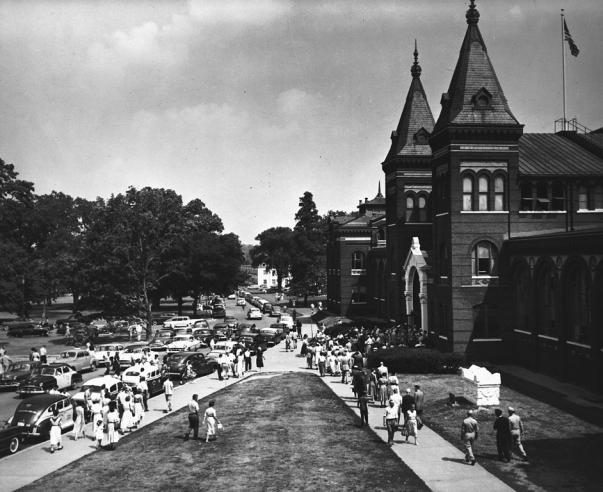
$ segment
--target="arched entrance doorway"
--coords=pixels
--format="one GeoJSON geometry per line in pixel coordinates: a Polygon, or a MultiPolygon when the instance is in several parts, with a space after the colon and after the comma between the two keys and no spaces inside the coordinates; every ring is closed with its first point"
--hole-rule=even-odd
{"type": "Polygon", "coordinates": [[[409,326],[425,331],[429,331],[428,310],[427,275],[428,267],[420,247],[419,240],[415,236],[410,250],[403,265],[404,272],[405,288],[404,292],[406,312],[408,316],[408,320],[409,326]]]}
{"type": "Polygon", "coordinates": [[[411,274],[413,279],[412,282],[412,310],[413,328],[418,330],[422,329],[421,305],[420,296],[421,290],[421,286],[419,276],[417,271],[414,267],[411,274]]]}

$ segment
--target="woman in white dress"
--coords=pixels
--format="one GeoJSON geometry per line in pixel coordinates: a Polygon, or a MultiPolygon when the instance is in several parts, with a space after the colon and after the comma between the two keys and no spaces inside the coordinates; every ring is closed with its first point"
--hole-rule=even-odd
{"type": "Polygon", "coordinates": [[[209,407],[205,411],[203,419],[203,423],[207,425],[207,431],[206,442],[217,439],[216,434],[218,424],[221,425],[220,421],[217,419],[217,415],[214,406],[215,402],[213,400],[208,403],[209,407]]]}
{"type": "Polygon", "coordinates": [[[117,426],[119,422],[119,414],[117,411],[117,406],[115,401],[111,401],[109,405],[109,410],[105,417],[105,423],[107,431],[108,449],[114,450],[115,444],[118,440],[117,426]]]}
{"type": "Polygon", "coordinates": [[[132,427],[138,427],[143,419],[144,414],[143,397],[142,393],[138,389],[133,397],[134,405],[134,414],[133,423],[132,427]]]}
{"type": "Polygon", "coordinates": [[[415,440],[414,444],[418,446],[418,429],[417,414],[416,409],[414,404],[412,404],[410,409],[406,411],[406,428],[407,426],[406,442],[408,442],[408,437],[413,435],[415,440]]]}
{"type": "Polygon", "coordinates": [[[132,427],[133,423],[132,401],[130,396],[126,396],[124,402],[124,407],[122,416],[121,420],[120,429],[121,433],[125,433],[130,431],[130,427],[132,427]]]}
{"type": "Polygon", "coordinates": [[[93,438],[96,442],[97,447],[100,447],[102,442],[103,436],[103,421],[102,406],[99,398],[94,398],[91,405],[92,423],[92,431],[93,438]]]}
{"type": "Polygon", "coordinates": [[[50,452],[54,453],[55,449],[60,451],[63,447],[62,445],[61,432],[62,434],[61,423],[62,419],[57,408],[54,408],[52,417],[50,417],[50,422],[51,426],[50,431],[50,452]]]}
{"type": "Polygon", "coordinates": [[[75,417],[73,431],[73,439],[76,440],[80,437],[85,437],[85,420],[83,404],[79,402],[75,404],[75,417]]]}

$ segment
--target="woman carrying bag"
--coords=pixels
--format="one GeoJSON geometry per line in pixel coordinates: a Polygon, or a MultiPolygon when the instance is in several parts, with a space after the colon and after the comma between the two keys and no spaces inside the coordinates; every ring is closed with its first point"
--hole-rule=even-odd
{"type": "Polygon", "coordinates": [[[203,419],[203,423],[207,425],[207,431],[206,442],[217,440],[217,430],[222,430],[223,428],[222,424],[217,418],[216,411],[214,407],[215,403],[213,400],[208,403],[209,407],[205,411],[203,419]]]}

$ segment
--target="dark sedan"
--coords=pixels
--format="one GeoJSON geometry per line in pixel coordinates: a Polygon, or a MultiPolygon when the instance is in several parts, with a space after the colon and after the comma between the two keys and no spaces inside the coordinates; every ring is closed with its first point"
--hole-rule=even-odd
{"type": "Polygon", "coordinates": [[[48,437],[50,433],[50,419],[55,409],[57,409],[61,417],[61,431],[73,426],[73,403],[69,396],[62,394],[41,394],[26,399],[17,406],[14,416],[9,420],[9,424],[21,430],[24,435],[48,437]]]}
{"type": "Polygon", "coordinates": [[[23,439],[23,431],[20,427],[8,426],[0,430],[0,453],[4,454],[7,453],[14,454],[19,450],[21,443],[23,439]]]}
{"type": "Polygon", "coordinates": [[[181,380],[185,379],[187,362],[190,363],[192,367],[193,377],[196,377],[212,373],[217,369],[218,365],[216,361],[206,359],[203,353],[195,352],[189,353],[183,352],[176,353],[171,353],[166,356],[164,364],[170,378],[178,378],[181,380]]]}
{"type": "Polygon", "coordinates": [[[60,363],[53,363],[41,366],[39,374],[34,375],[25,380],[19,385],[18,392],[21,396],[27,396],[44,393],[56,387],[60,391],[67,389],[73,388],[78,384],[82,382],[82,376],[69,365],[60,363]]]}
{"type": "Polygon", "coordinates": [[[22,382],[35,375],[39,374],[41,363],[37,361],[15,361],[10,364],[8,369],[4,374],[0,375],[0,390],[9,390],[11,389],[16,390],[22,382]]]}
{"type": "Polygon", "coordinates": [[[48,336],[48,328],[44,327],[37,323],[33,322],[25,322],[21,323],[16,323],[9,326],[7,332],[7,336],[12,337],[37,336],[48,336]]]}

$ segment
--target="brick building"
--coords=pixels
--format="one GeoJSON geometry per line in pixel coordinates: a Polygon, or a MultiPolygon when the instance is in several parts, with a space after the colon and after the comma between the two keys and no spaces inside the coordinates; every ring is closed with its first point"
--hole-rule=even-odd
{"type": "MultiPolygon", "coordinates": [[[[364,236],[372,238],[366,251],[366,311],[373,315],[403,321],[432,333],[442,350],[467,353],[471,359],[514,362],[603,391],[603,131],[588,131],[575,123],[563,122],[561,131],[549,134],[527,134],[514,116],[493,67],[478,25],[479,14],[472,0],[466,16],[468,26],[448,90],[442,96],[440,114],[435,124],[422,85],[416,45],[411,73],[411,82],[398,127],[392,134],[392,145],[382,165],[385,176],[385,215],[368,221],[364,236]]],[[[340,249],[330,261],[343,264],[350,251],[340,249]]],[[[340,295],[346,295],[346,287],[340,282],[340,295]]]]}

